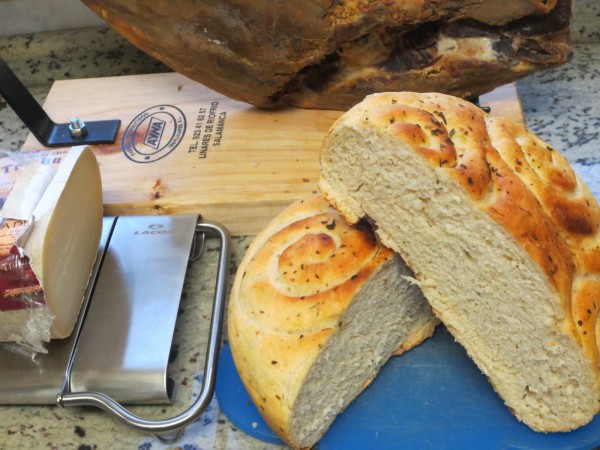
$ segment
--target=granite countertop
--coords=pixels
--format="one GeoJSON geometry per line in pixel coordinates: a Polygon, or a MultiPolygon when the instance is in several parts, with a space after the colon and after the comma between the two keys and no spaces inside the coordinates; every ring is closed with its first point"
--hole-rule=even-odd
{"type": "MultiPolygon", "coordinates": [[[[600,160],[600,10],[600,6],[593,0],[577,1],[572,29],[575,56],[572,62],[562,67],[535,74],[517,84],[528,127],[555,147],[561,150],[583,176],[600,160]]],[[[211,448],[276,449],[280,447],[260,442],[245,435],[234,427],[220,411],[214,399],[209,408],[199,421],[190,426],[177,444],[161,444],[150,436],[130,429],[111,419],[101,411],[90,408],[58,408],[54,406],[20,406],[0,407],[0,449],[31,448],[76,448],[80,449],[127,448],[151,449],[168,448],[207,449],[211,448]]],[[[110,29],[101,27],[0,38],[0,54],[39,101],[43,102],[54,80],[165,72],[170,69],[136,49],[110,29]]],[[[198,372],[202,366],[208,331],[202,324],[208,324],[217,261],[216,243],[210,240],[204,260],[191,266],[185,283],[170,372],[178,385],[179,394],[174,405],[133,407],[134,412],[152,419],[182,411],[199,390],[198,372]]],[[[19,150],[29,132],[0,98],[0,149],[19,150]]],[[[252,236],[234,237],[231,274],[251,241],[252,236]]],[[[595,185],[593,189],[599,199],[600,193],[595,185]]]]}

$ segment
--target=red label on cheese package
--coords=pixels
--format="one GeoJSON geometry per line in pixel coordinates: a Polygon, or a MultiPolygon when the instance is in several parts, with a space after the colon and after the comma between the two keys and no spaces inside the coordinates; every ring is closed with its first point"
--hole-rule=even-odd
{"type": "Polygon", "coordinates": [[[22,243],[27,237],[30,231],[31,223],[25,220],[3,219],[0,222],[0,311],[5,311],[35,308],[44,305],[45,301],[42,288],[30,265],[28,256],[24,255],[21,247],[22,243]]]}

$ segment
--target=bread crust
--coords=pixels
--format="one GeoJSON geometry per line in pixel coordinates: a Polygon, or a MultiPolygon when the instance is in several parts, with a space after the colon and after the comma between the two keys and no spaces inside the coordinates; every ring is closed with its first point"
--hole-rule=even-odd
{"type": "MultiPolygon", "coordinates": [[[[228,310],[228,334],[233,357],[240,376],[259,411],[274,432],[290,445],[297,447],[290,434],[290,414],[297,396],[314,361],[331,336],[344,326],[340,318],[364,284],[386,264],[396,264],[398,256],[380,244],[367,224],[350,225],[320,196],[313,196],[292,205],[271,222],[252,242],[239,266],[231,292],[228,310]]],[[[432,314],[427,323],[398,344],[402,347],[398,352],[407,350],[431,335],[438,322],[432,314]]]]}
{"type": "Polygon", "coordinates": [[[581,342],[586,355],[595,365],[600,367],[598,348],[600,341],[600,337],[597,333],[598,325],[598,309],[600,301],[600,280],[596,279],[600,271],[600,209],[596,200],[586,184],[573,170],[566,159],[551,146],[530,132],[506,119],[487,117],[486,121],[491,141],[504,162],[523,182],[534,195],[566,244],[571,252],[574,266],[570,276],[564,280],[566,292],[561,291],[564,297],[571,300],[564,305],[571,320],[569,325],[573,333],[581,342]]]}
{"type": "MultiPolygon", "coordinates": [[[[589,189],[557,151],[524,128],[506,119],[489,117],[473,104],[445,94],[402,92],[375,94],[368,97],[337,120],[325,142],[321,160],[323,170],[320,182],[321,189],[332,204],[351,222],[362,217],[362,206],[354,201],[351,190],[340,192],[330,141],[341,129],[352,130],[357,133],[372,129],[387,137],[392,146],[395,141],[414,151],[415,157],[424,159],[430,166],[455,180],[468,195],[473,204],[506,230],[527,253],[535,266],[545,274],[549,284],[557,293],[558,305],[564,312],[564,318],[558,321],[561,332],[575,340],[595,376],[596,412],[600,409],[600,369],[598,356],[599,330],[597,310],[600,302],[600,210],[589,189]]],[[[570,429],[577,425],[564,423],[562,430],[570,429]]],[[[407,258],[413,270],[419,265],[407,258]]],[[[397,250],[391,241],[383,241],[397,250]]],[[[554,424],[548,431],[558,431],[554,424]]],[[[379,155],[372,155],[371,160],[376,161],[379,155]]],[[[445,311],[438,311],[442,319],[445,311]]]]}

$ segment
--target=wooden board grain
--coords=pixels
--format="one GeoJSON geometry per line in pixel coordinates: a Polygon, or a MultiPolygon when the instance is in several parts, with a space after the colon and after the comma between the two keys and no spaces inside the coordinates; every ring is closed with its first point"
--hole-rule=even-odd
{"type": "MultiPolygon", "coordinates": [[[[83,120],[122,119],[122,125],[115,144],[94,146],[103,178],[105,208],[106,215],[130,215],[199,213],[208,219],[221,222],[234,234],[255,234],[292,201],[316,191],[319,175],[319,154],[322,141],[333,122],[341,115],[341,111],[291,109],[266,111],[230,99],[176,73],[59,81],[55,82],[43,106],[55,122],[68,122],[74,115],[83,120]]],[[[509,84],[482,98],[480,103],[522,122],[523,118],[515,87],[509,84]]],[[[29,136],[22,149],[32,151],[45,149],[33,136],[29,136]]]]}

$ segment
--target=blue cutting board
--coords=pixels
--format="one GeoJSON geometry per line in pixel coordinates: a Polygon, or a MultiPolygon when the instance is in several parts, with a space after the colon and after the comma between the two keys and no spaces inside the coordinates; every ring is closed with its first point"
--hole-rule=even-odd
{"type": "MultiPolygon", "coordinates": [[[[600,446],[600,414],[587,426],[568,433],[541,434],[533,431],[514,418],[483,375],[444,327],[439,326],[433,337],[401,356],[391,358],[368,388],[338,417],[318,445],[318,450],[361,449],[490,449],[589,450],[600,446]]],[[[273,443],[281,443],[264,422],[255,408],[238,375],[228,345],[221,352],[216,388],[217,399],[222,410],[232,423],[242,431],[258,439],[273,443]]]]}

